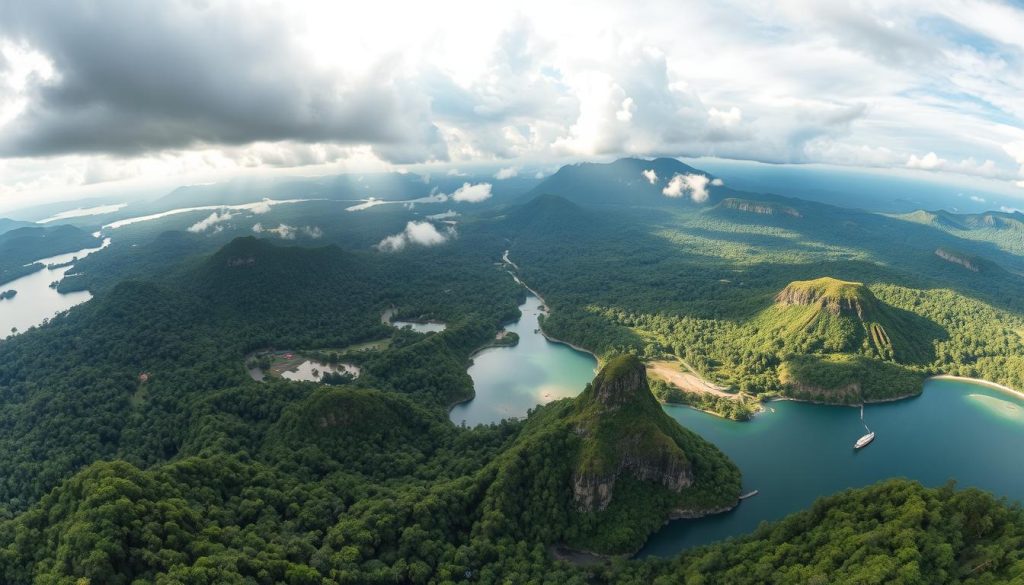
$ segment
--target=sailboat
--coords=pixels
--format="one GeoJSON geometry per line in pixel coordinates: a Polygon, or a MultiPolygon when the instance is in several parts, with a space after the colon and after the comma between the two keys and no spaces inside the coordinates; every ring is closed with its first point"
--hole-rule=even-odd
{"type": "Polygon", "coordinates": [[[854,449],[858,450],[866,446],[874,440],[875,436],[875,432],[870,432],[857,440],[854,445],[854,449]]]}
{"type": "Polygon", "coordinates": [[[870,430],[867,425],[863,423],[863,414],[864,408],[862,403],[861,408],[861,419],[866,431],[869,431],[857,440],[854,445],[854,449],[858,450],[866,446],[872,442],[875,437],[875,433],[870,430]]]}

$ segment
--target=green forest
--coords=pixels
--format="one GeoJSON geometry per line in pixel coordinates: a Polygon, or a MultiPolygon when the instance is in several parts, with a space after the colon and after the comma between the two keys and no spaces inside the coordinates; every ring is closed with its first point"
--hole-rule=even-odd
{"type": "MultiPolygon", "coordinates": [[[[1015,235],[966,220],[940,229],[918,217],[896,217],[759,194],[756,213],[739,192],[705,206],[611,203],[606,195],[581,205],[582,187],[487,208],[460,218],[456,234],[441,245],[385,253],[372,245],[403,229],[410,211],[400,206],[349,213],[329,201],[279,212],[298,226],[313,217],[325,226],[322,237],[291,240],[254,235],[249,224],[209,234],[190,233],[190,215],[117,228],[110,247],[83,259],[59,290],[91,290],[94,299],[0,343],[0,583],[81,585],[467,583],[637,584],[644,583],[1004,583],[1024,580],[1024,513],[1019,504],[951,484],[935,488],[899,478],[822,498],[808,509],[733,539],[684,551],[671,559],[631,557],[670,515],[728,510],[738,502],[743,472],[718,448],[667,416],[656,400],[686,404],[738,420],[750,418],[762,398],[777,396],[849,404],[915,394],[926,376],[948,372],[1024,387],[1024,319],[1015,235]],[[605,367],[580,395],[535,407],[525,418],[463,428],[448,420],[448,408],[473,396],[471,356],[517,315],[525,294],[500,260],[507,249],[521,279],[545,296],[544,332],[596,352],[605,367]],[[255,353],[283,349],[360,366],[360,375],[321,383],[251,378],[245,366],[255,353]],[[741,401],[690,395],[644,374],[644,359],[680,357],[704,376],[747,396],[741,401]],[[392,328],[380,319],[391,308],[396,317],[431,318],[448,324],[444,331],[426,334],[392,328]],[[937,249],[962,251],[985,267],[977,273],[934,253],[937,249]],[[587,555],[592,564],[561,559],[563,549],[587,555]]],[[[599,186],[600,176],[574,184],[599,186]]]]}

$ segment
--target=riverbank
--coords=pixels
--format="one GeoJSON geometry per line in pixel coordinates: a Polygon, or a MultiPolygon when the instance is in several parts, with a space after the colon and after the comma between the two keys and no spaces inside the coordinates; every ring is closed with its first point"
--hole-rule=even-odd
{"type": "MultiPolygon", "coordinates": [[[[540,326],[540,332],[548,341],[568,346],[573,349],[591,355],[598,363],[599,368],[601,365],[601,359],[597,354],[590,350],[561,339],[555,338],[543,330],[543,323],[540,326]]],[[[530,287],[523,281],[514,272],[508,271],[515,281],[540,300],[541,304],[541,312],[546,316],[549,312],[549,306],[543,297],[536,291],[530,287]]],[[[507,249],[501,258],[504,262],[518,270],[518,266],[508,257],[509,252],[507,249]]]]}

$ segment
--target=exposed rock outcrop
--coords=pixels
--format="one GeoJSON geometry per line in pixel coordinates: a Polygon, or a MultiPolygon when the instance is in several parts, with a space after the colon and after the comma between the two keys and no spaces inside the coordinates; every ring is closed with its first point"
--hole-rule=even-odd
{"type": "Polygon", "coordinates": [[[960,254],[941,248],[937,248],[934,253],[937,256],[942,259],[952,263],[957,264],[973,272],[980,272],[980,266],[971,258],[965,255],[960,254]]]}
{"type": "Polygon", "coordinates": [[[807,306],[816,305],[822,309],[834,315],[855,315],[862,320],[876,302],[872,293],[861,283],[844,281],[828,277],[807,281],[795,281],[786,286],[776,297],[776,302],[782,305],[803,305],[807,306]]]}
{"type": "Polygon", "coordinates": [[[651,416],[665,416],[650,390],[643,364],[635,356],[623,356],[613,360],[599,373],[583,398],[586,402],[582,419],[575,432],[587,442],[585,453],[572,478],[574,497],[578,509],[582,511],[602,511],[613,501],[615,482],[625,473],[638,480],[657,483],[674,492],[680,492],[694,483],[692,464],[679,445],[644,417],[651,416]]]}
{"type": "Polygon", "coordinates": [[[802,214],[794,208],[779,204],[734,198],[727,198],[721,202],[720,207],[724,209],[729,209],[749,213],[764,215],[786,215],[797,218],[801,218],[802,214]]]}

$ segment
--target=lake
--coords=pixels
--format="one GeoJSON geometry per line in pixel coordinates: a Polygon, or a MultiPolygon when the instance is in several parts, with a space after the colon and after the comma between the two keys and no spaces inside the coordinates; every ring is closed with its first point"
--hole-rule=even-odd
{"type": "Polygon", "coordinates": [[[449,417],[455,423],[471,426],[499,421],[504,418],[525,417],[529,408],[554,400],[578,395],[593,378],[596,372],[597,361],[590,354],[576,350],[564,344],[549,341],[539,331],[539,316],[543,313],[541,300],[533,294],[528,294],[526,300],[519,308],[522,314],[519,320],[504,329],[519,336],[518,344],[511,347],[498,347],[486,349],[475,355],[468,372],[473,380],[476,398],[452,408],[449,417]]]}
{"type": "Polygon", "coordinates": [[[851,446],[864,432],[857,408],[824,406],[785,401],[767,403],[770,410],[748,422],[733,422],[681,406],[665,406],[665,411],[683,425],[720,447],[742,470],[744,491],[759,489],[759,495],[745,500],[732,512],[696,520],[675,520],[651,537],[638,556],[671,556],[684,549],[751,532],[764,520],[774,520],[807,507],[819,497],[893,477],[906,477],[934,487],[954,478],[960,487],[975,486],[1015,500],[1024,499],[1024,468],[1018,448],[1024,444],[1024,401],[1020,397],[966,382],[954,380],[928,380],[921,397],[865,407],[865,423],[878,434],[874,442],[856,453],[851,446]]]}
{"type": "MultiPolygon", "coordinates": [[[[18,295],[11,299],[0,300],[0,338],[6,337],[14,327],[20,332],[41,324],[44,319],[52,318],[55,314],[91,299],[91,294],[85,290],[62,294],[49,287],[52,282],[61,280],[67,272],[73,270],[73,265],[52,269],[46,268],[1,285],[0,290],[15,289],[18,295]]],[[[38,260],[42,264],[61,264],[87,255],[109,245],[110,239],[106,238],[100,247],[81,250],[38,260]]]]}

